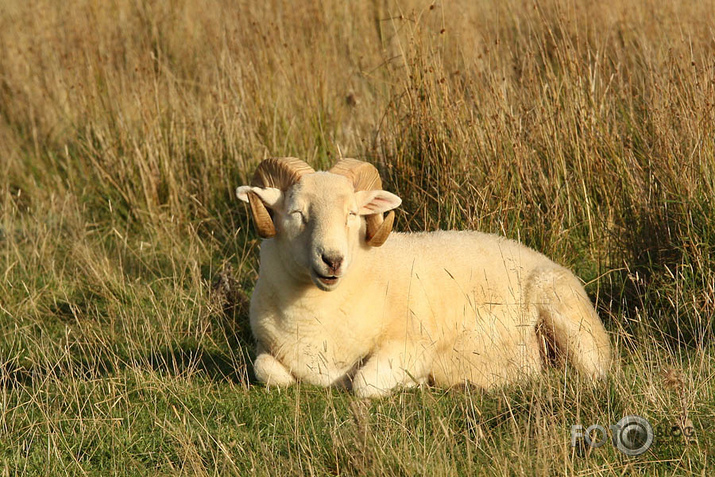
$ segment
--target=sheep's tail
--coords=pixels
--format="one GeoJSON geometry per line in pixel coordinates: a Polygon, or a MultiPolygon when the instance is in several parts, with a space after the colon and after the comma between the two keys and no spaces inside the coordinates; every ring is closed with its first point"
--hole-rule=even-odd
{"type": "Polygon", "coordinates": [[[532,302],[537,308],[539,315],[538,331],[544,343],[544,351],[551,357],[572,365],[581,373],[594,378],[605,378],[611,363],[611,348],[609,339],[602,323],[585,291],[576,277],[567,269],[559,268],[537,271],[532,277],[530,294],[532,302]]]}

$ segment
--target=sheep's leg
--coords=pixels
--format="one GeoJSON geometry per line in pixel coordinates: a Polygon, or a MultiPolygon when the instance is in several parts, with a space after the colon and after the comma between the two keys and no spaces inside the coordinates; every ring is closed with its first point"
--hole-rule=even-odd
{"type": "Polygon", "coordinates": [[[352,383],[353,392],[359,397],[370,398],[375,398],[387,395],[396,387],[414,387],[426,382],[428,375],[428,364],[424,353],[420,353],[413,349],[406,348],[405,342],[386,345],[377,350],[357,372],[354,377],[352,383]]]}
{"type": "Polygon", "coordinates": [[[254,368],[254,372],[258,380],[262,382],[267,386],[288,386],[293,384],[297,381],[287,368],[273,356],[266,352],[263,352],[259,347],[259,352],[253,364],[254,368]]]}

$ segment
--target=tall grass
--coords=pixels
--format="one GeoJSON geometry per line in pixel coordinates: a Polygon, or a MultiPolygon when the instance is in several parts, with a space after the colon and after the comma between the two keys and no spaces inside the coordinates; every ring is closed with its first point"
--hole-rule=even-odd
{"type": "Polygon", "coordinates": [[[10,0],[0,3],[0,459],[2,473],[115,473],[402,474],[705,473],[712,461],[715,390],[713,380],[715,120],[715,4],[711,2],[485,0],[436,3],[405,0],[287,2],[76,0],[68,2],[10,0]],[[517,238],[575,270],[584,279],[620,355],[609,382],[596,390],[559,369],[539,381],[492,393],[469,390],[420,390],[365,404],[341,392],[302,387],[278,393],[251,384],[251,344],[246,304],[256,276],[258,240],[232,191],[247,180],[262,157],[294,154],[321,168],[343,155],[375,162],[389,189],[404,198],[397,229],[476,228],[517,238]],[[581,457],[570,445],[570,424],[611,424],[627,413],[640,413],[665,429],[692,421],[698,436],[693,444],[665,433],[648,453],[634,460],[604,446],[581,457]]]}

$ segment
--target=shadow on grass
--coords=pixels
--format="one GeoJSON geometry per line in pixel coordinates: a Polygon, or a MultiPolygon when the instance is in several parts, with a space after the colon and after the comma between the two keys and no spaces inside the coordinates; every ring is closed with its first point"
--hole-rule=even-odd
{"type": "Polygon", "coordinates": [[[228,381],[245,386],[256,382],[250,362],[253,351],[253,340],[249,323],[249,309],[250,299],[244,291],[245,286],[237,281],[233,270],[230,265],[225,265],[215,277],[211,288],[212,300],[221,310],[212,315],[213,335],[226,345],[227,349],[208,349],[199,343],[191,342],[178,343],[171,347],[152,352],[146,356],[141,365],[147,365],[153,370],[178,376],[199,373],[214,381],[228,381]]]}
{"type": "Polygon", "coordinates": [[[5,363],[0,366],[0,389],[12,389],[21,386],[31,385],[35,378],[37,373],[33,369],[29,369],[14,362],[10,361],[5,363]]]}
{"type": "MultiPolygon", "coordinates": [[[[103,340],[90,343],[70,341],[68,349],[50,344],[40,358],[30,358],[31,350],[13,348],[0,351],[0,390],[29,386],[49,380],[79,379],[85,381],[121,374],[130,368],[144,369],[168,375],[187,377],[199,377],[218,382],[228,382],[248,386],[255,381],[250,364],[253,351],[253,340],[248,319],[249,296],[242,290],[246,287],[236,281],[232,269],[228,268],[221,271],[213,283],[209,305],[214,309],[210,316],[210,334],[204,339],[196,339],[175,337],[162,347],[144,346],[137,337],[122,337],[115,341],[103,340]]],[[[81,291],[65,300],[52,303],[50,317],[38,327],[38,332],[55,331],[53,326],[73,326],[77,320],[85,316],[104,316],[101,298],[81,291]]]]}
{"type": "Polygon", "coordinates": [[[247,387],[252,380],[249,371],[247,350],[242,347],[232,356],[217,350],[208,350],[199,345],[181,345],[168,349],[150,353],[142,364],[155,371],[176,376],[188,376],[196,374],[202,374],[212,381],[227,381],[247,387]]]}
{"type": "Polygon", "coordinates": [[[28,386],[51,379],[71,379],[90,380],[104,378],[118,373],[129,368],[142,368],[166,375],[187,377],[202,376],[209,380],[217,382],[229,382],[248,387],[254,380],[249,364],[249,351],[242,347],[229,354],[220,350],[209,350],[198,344],[181,344],[176,346],[149,353],[143,357],[131,359],[123,359],[117,356],[109,357],[101,357],[74,356],[71,363],[26,365],[20,365],[13,361],[7,362],[0,366],[0,389],[11,389],[28,386]]]}
{"type": "Polygon", "coordinates": [[[637,347],[639,335],[655,333],[668,346],[674,348],[704,348],[715,341],[714,321],[703,318],[711,315],[713,307],[708,297],[703,297],[702,284],[712,282],[715,264],[712,260],[709,217],[704,214],[690,213],[655,207],[651,210],[638,210],[635,206],[626,220],[627,230],[616,238],[616,264],[619,260],[625,267],[609,272],[600,282],[601,303],[606,305],[608,313],[601,315],[611,317],[610,329],[622,331],[630,346],[637,347]],[[704,237],[695,245],[684,230],[688,228],[701,231],[704,237]]]}

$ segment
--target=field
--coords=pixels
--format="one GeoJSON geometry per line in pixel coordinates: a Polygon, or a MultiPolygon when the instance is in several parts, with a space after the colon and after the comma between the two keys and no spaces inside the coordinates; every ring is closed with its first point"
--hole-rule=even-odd
{"type": "Polygon", "coordinates": [[[0,475],[711,475],[715,454],[715,5],[714,1],[588,0],[490,0],[435,2],[411,0],[336,1],[122,0],[4,0],[0,6],[0,475]],[[286,390],[267,390],[253,380],[247,306],[257,274],[259,240],[233,190],[247,181],[262,157],[295,155],[322,169],[342,155],[370,161],[380,169],[386,188],[404,198],[396,223],[397,230],[474,229],[507,235],[543,252],[581,276],[610,334],[617,358],[608,381],[593,386],[566,368],[555,368],[539,380],[488,392],[471,388],[410,390],[378,401],[360,401],[346,392],[302,385],[286,390]],[[655,442],[645,454],[630,458],[608,443],[600,448],[571,447],[571,425],[611,425],[630,413],[646,417],[655,429],[655,442]]]}

